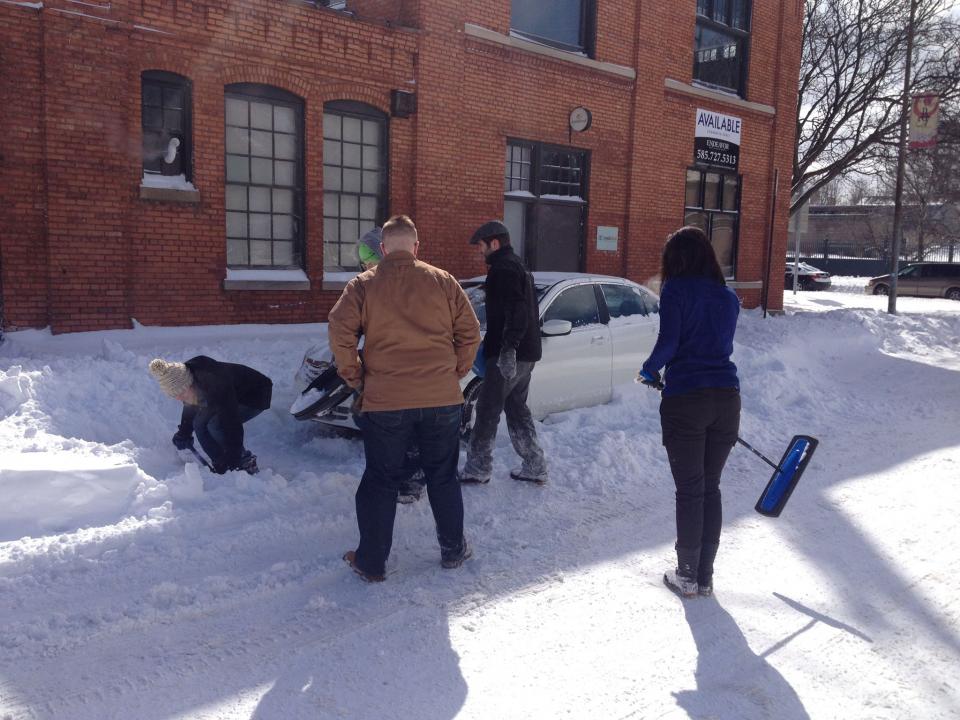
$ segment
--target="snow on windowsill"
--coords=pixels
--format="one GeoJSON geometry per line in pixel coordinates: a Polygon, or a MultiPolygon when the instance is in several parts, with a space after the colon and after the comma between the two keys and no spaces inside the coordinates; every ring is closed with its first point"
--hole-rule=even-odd
{"type": "Polygon", "coordinates": [[[196,192],[196,188],[191,182],[187,181],[184,174],[173,176],[166,176],[158,174],[149,173],[142,176],[141,183],[141,187],[160,189],[178,190],[196,192]]]}
{"type": "Polygon", "coordinates": [[[539,46],[545,48],[569,54],[569,55],[583,58],[590,59],[588,55],[582,51],[571,50],[554,45],[548,42],[540,41],[532,38],[526,35],[511,29],[509,33],[509,37],[539,46]]]}
{"type": "Polygon", "coordinates": [[[302,269],[239,269],[227,268],[225,280],[229,282],[284,282],[299,283],[308,282],[308,278],[302,269]]]}
{"type": "Polygon", "coordinates": [[[524,190],[513,190],[504,193],[505,197],[522,198],[533,198],[535,197],[532,192],[524,190]]]}
{"type": "Polygon", "coordinates": [[[541,199],[550,200],[560,200],[574,202],[578,202],[582,203],[585,202],[583,198],[579,196],[558,195],[554,194],[548,194],[539,196],[541,199]]]}
{"type": "Polygon", "coordinates": [[[335,283],[347,283],[359,274],[359,271],[350,271],[334,272],[324,271],[323,276],[324,282],[335,283]]]}

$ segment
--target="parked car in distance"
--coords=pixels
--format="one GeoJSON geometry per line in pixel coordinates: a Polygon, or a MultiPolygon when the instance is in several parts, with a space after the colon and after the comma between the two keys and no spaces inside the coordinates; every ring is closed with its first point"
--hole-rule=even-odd
{"type": "MultiPolygon", "coordinates": [[[[829,289],[831,285],[831,279],[830,274],[804,262],[798,262],[797,284],[798,290],[822,290],[829,289]]],[[[789,291],[793,289],[794,267],[794,262],[788,259],[786,263],[785,280],[784,289],[789,291]]]]}
{"type": "MultiPolygon", "coordinates": [[[[960,301],[960,263],[928,262],[921,262],[907,265],[898,271],[897,278],[897,294],[905,296],[934,297],[951,299],[960,301]]],[[[877,295],[889,295],[892,275],[887,274],[869,279],[865,292],[877,295]]]]}
{"type": "MultiPolygon", "coordinates": [[[[534,272],[533,276],[539,303],[543,356],[533,372],[528,401],[534,417],[541,419],[551,413],[610,402],[614,386],[631,382],[655,344],[659,331],[659,298],[646,287],[622,278],[580,273],[534,272]]],[[[309,349],[295,378],[295,385],[299,394],[290,411],[299,419],[308,419],[344,429],[356,429],[351,412],[352,397],[325,413],[310,416],[308,385],[334,361],[328,347],[324,342],[309,349]]],[[[465,399],[461,435],[467,436],[472,426],[474,408],[482,379],[471,372],[461,382],[465,399]]],[[[483,329],[486,321],[484,277],[461,281],[483,329]]]]}

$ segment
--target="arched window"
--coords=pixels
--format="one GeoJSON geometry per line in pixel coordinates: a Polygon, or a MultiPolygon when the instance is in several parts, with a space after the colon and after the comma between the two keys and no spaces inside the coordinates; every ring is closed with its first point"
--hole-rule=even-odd
{"type": "Polygon", "coordinates": [[[388,203],[387,116],[376,108],[354,101],[333,101],[325,104],[323,120],[324,266],[325,272],[354,271],[360,267],[357,251],[358,240],[365,232],[384,223],[388,203]]]}
{"type": "Polygon", "coordinates": [[[192,180],[191,115],[191,84],[187,78],[170,72],[152,70],[141,73],[141,92],[142,150],[144,176],[183,176],[185,181],[192,180]]]}
{"type": "Polygon", "coordinates": [[[303,103],[301,99],[281,89],[263,85],[240,83],[225,87],[225,133],[227,264],[231,267],[303,267],[304,208],[303,125],[303,103]]]}

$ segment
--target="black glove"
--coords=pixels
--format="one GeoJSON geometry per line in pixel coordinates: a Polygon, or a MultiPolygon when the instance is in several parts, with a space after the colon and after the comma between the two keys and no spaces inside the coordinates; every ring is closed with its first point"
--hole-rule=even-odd
{"type": "Polygon", "coordinates": [[[516,352],[515,348],[505,347],[500,352],[497,364],[501,374],[504,379],[509,381],[516,377],[517,371],[517,365],[516,352]]]}
{"type": "Polygon", "coordinates": [[[172,437],[172,442],[177,450],[186,450],[194,448],[193,438],[192,434],[183,434],[178,432],[172,437]]]}
{"type": "Polygon", "coordinates": [[[636,381],[653,389],[662,390],[664,386],[659,371],[654,371],[652,374],[642,369],[638,373],[636,381]]]}

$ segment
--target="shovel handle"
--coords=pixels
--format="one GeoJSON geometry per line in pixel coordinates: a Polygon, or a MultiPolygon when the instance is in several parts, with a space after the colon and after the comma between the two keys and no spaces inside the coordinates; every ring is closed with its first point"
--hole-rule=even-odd
{"type": "Polygon", "coordinates": [[[764,461],[773,468],[778,471],[782,469],[779,465],[775,464],[765,456],[753,447],[748,443],[738,436],[737,441],[764,461]]]}
{"type": "Polygon", "coordinates": [[[189,449],[196,458],[205,466],[209,469],[213,471],[213,468],[209,461],[200,454],[194,447],[190,447],[189,449]]]}

